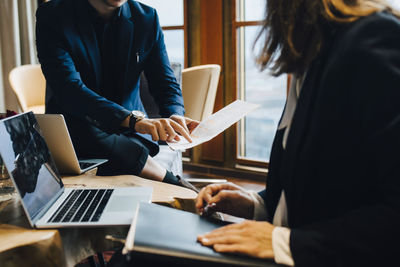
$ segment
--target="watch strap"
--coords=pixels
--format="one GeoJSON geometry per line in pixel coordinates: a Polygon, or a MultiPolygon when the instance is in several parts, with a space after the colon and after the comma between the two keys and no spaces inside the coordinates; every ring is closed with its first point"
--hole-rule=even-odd
{"type": "Polygon", "coordinates": [[[129,122],[129,127],[132,132],[136,132],[135,127],[136,123],[141,120],[145,118],[146,118],[146,114],[140,111],[132,111],[130,115],[129,122]]]}
{"type": "Polygon", "coordinates": [[[132,132],[136,132],[135,127],[137,121],[135,116],[131,113],[130,115],[129,122],[129,128],[132,132]]]}

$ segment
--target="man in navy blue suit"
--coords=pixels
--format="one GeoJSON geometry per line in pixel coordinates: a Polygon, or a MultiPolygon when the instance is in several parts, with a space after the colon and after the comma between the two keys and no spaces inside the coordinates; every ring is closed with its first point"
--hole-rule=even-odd
{"type": "Polygon", "coordinates": [[[155,180],[181,185],[186,182],[167,171],[151,158],[159,152],[157,141],[169,141],[185,138],[191,142],[189,134],[199,123],[184,116],[184,108],[182,94],[170,65],[156,11],[152,8],[132,0],[53,0],[40,6],[37,12],[37,43],[38,57],[47,82],[46,99],[46,113],[55,113],[64,114],[78,157],[106,158],[110,161],[99,168],[98,175],[107,175],[132,174],[155,180]],[[161,119],[148,119],[140,98],[139,85],[139,78],[143,70],[148,80],[152,95],[159,107],[161,119]]]}

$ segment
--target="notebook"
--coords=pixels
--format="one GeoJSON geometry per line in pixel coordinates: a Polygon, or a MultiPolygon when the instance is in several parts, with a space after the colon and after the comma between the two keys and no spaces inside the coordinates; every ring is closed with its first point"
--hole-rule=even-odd
{"type": "Polygon", "coordinates": [[[36,119],[39,124],[43,135],[53,157],[58,170],[63,174],[81,174],[106,162],[106,159],[78,159],[73,146],[63,114],[35,114],[36,119]]]}
{"type": "Polygon", "coordinates": [[[0,121],[0,153],[20,197],[25,212],[32,227],[39,228],[94,226],[130,225],[139,202],[150,202],[153,189],[148,187],[102,188],[65,188],[46,143],[41,134],[40,128],[33,113],[29,112],[14,116],[0,121]]]}
{"type": "Polygon", "coordinates": [[[271,260],[265,260],[230,254],[224,254],[216,252],[211,248],[203,246],[197,242],[197,236],[208,232],[228,224],[227,222],[222,221],[210,218],[201,217],[200,215],[150,203],[140,203],[138,207],[137,213],[132,223],[124,246],[123,253],[133,260],[137,257],[156,259],[166,263],[169,262],[171,266],[184,262],[185,264],[189,263],[194,266],[257,266],[265,266],[276,267],[277,265],[271,260]]]}

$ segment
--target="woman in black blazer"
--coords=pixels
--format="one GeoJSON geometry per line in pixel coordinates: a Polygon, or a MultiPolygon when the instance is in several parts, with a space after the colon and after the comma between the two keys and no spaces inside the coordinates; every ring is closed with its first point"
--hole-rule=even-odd
{"type": "Polygon", "coordinates": [[[265,45],[259,59],[262,69],[271,68],[276,75],[290,72],[294,76],[284,112],[277,130],[272,150],[266,190],[256,194],[231,184],[208,186],[201,191],[196,204],[200,211],[208,210],[225,212],[251,220],[221,228],[198,237],[202,245],[211,246],[218,252],[247,254],[254,257],[275,259],[277,263],[299,266],[400,266],[400,170],[400,23],[395,11],[381,0],[268,0],[265,23],[260,36],[265,45]]]}

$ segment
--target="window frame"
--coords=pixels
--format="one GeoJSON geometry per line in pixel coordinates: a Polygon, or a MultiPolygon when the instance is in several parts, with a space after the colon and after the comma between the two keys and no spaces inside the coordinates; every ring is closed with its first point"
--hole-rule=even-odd
{"type": "MultiPolygon", "coordinates": [[[[253,26],[262,24],[262,21],[236,21],[236,1],[228,0],[192,0],[188,2],[188,10],[190,17],[188,21],[189,28],[188,50],[190,50],[188,58],[190,66],[206,64],[221,64],[221,74],[219,87],[214,108],[214,112],[238,99],[237,52],[237,27],[246,26],[253,26]]],[[[209,168],[219,168],[235,170],[239,171],[245,169],[251,172],[261,173],[265,173],[270,163],[258,160],[238,158],[238,124],[235,124],[213,139],[206,143],[186,151],[185,156],[191,155],[185,160],[185,165],[189,166],[209,168]]]]}
{"type": "Polygon", "coordinates": [[[189,0],[182,0],[183,2],[183,13],[184,11],[183,18],[183,25],[177,25],[163,26],[161,27],[163,31],[176,30],[183,30],[184,40],[184,66],[182,66],[182,68],[186,68],[188,65],[188,32],[187,27],[188,29],[188,23],[187,18],[188,20],[187,11],[187,1],[189,0]]]}
{"type": "MultiPolygon", "coordinates": [[[[244,69],[244,65],[240,66],[238,60],[239,57],[244,57],[245,50],[239,51],[238,42],[244,43],[244,36],[242,33],[242,40],[238,40],[238,31],[241,27],[244,30],[245,27],[252,26],[261,26],[264,22],[261,20],[252,20],[246,21],[242,20],[238,21],[238,17],[236,13],[237,7],[238,2],[244,3],[243,0],[238,0],[240,1],[235,1],[231,12],[232,30],[232,35],[233,65],[232,67],[234,71],[235,75],[233,75],[233,83],[235,86],[236,95],[236,99],[241,99],[241,95],[243,95],[245,88],[243,84],[239,87],[239,81],[243,82],[246,80],[242,77],[245,75],[244,69]],[[241,55],[238,55],[240,51],[241,55]]],[[[236,126],[236,130],[234,134],[234,141],[236,145],[235,157],[236,167],[244,166],[248,166],[264,168],[269,168],[269,162],[267,161],[254,160],[245,158],[240,156],[241,151],[244,150],[244,142],[240,143],[238,138],[246,139],[244,138],[245,124],[244,119],[241,119],[239,123],[236,126]]],[[[245,17],[242,13],[240,17],[245,17]]]]}

